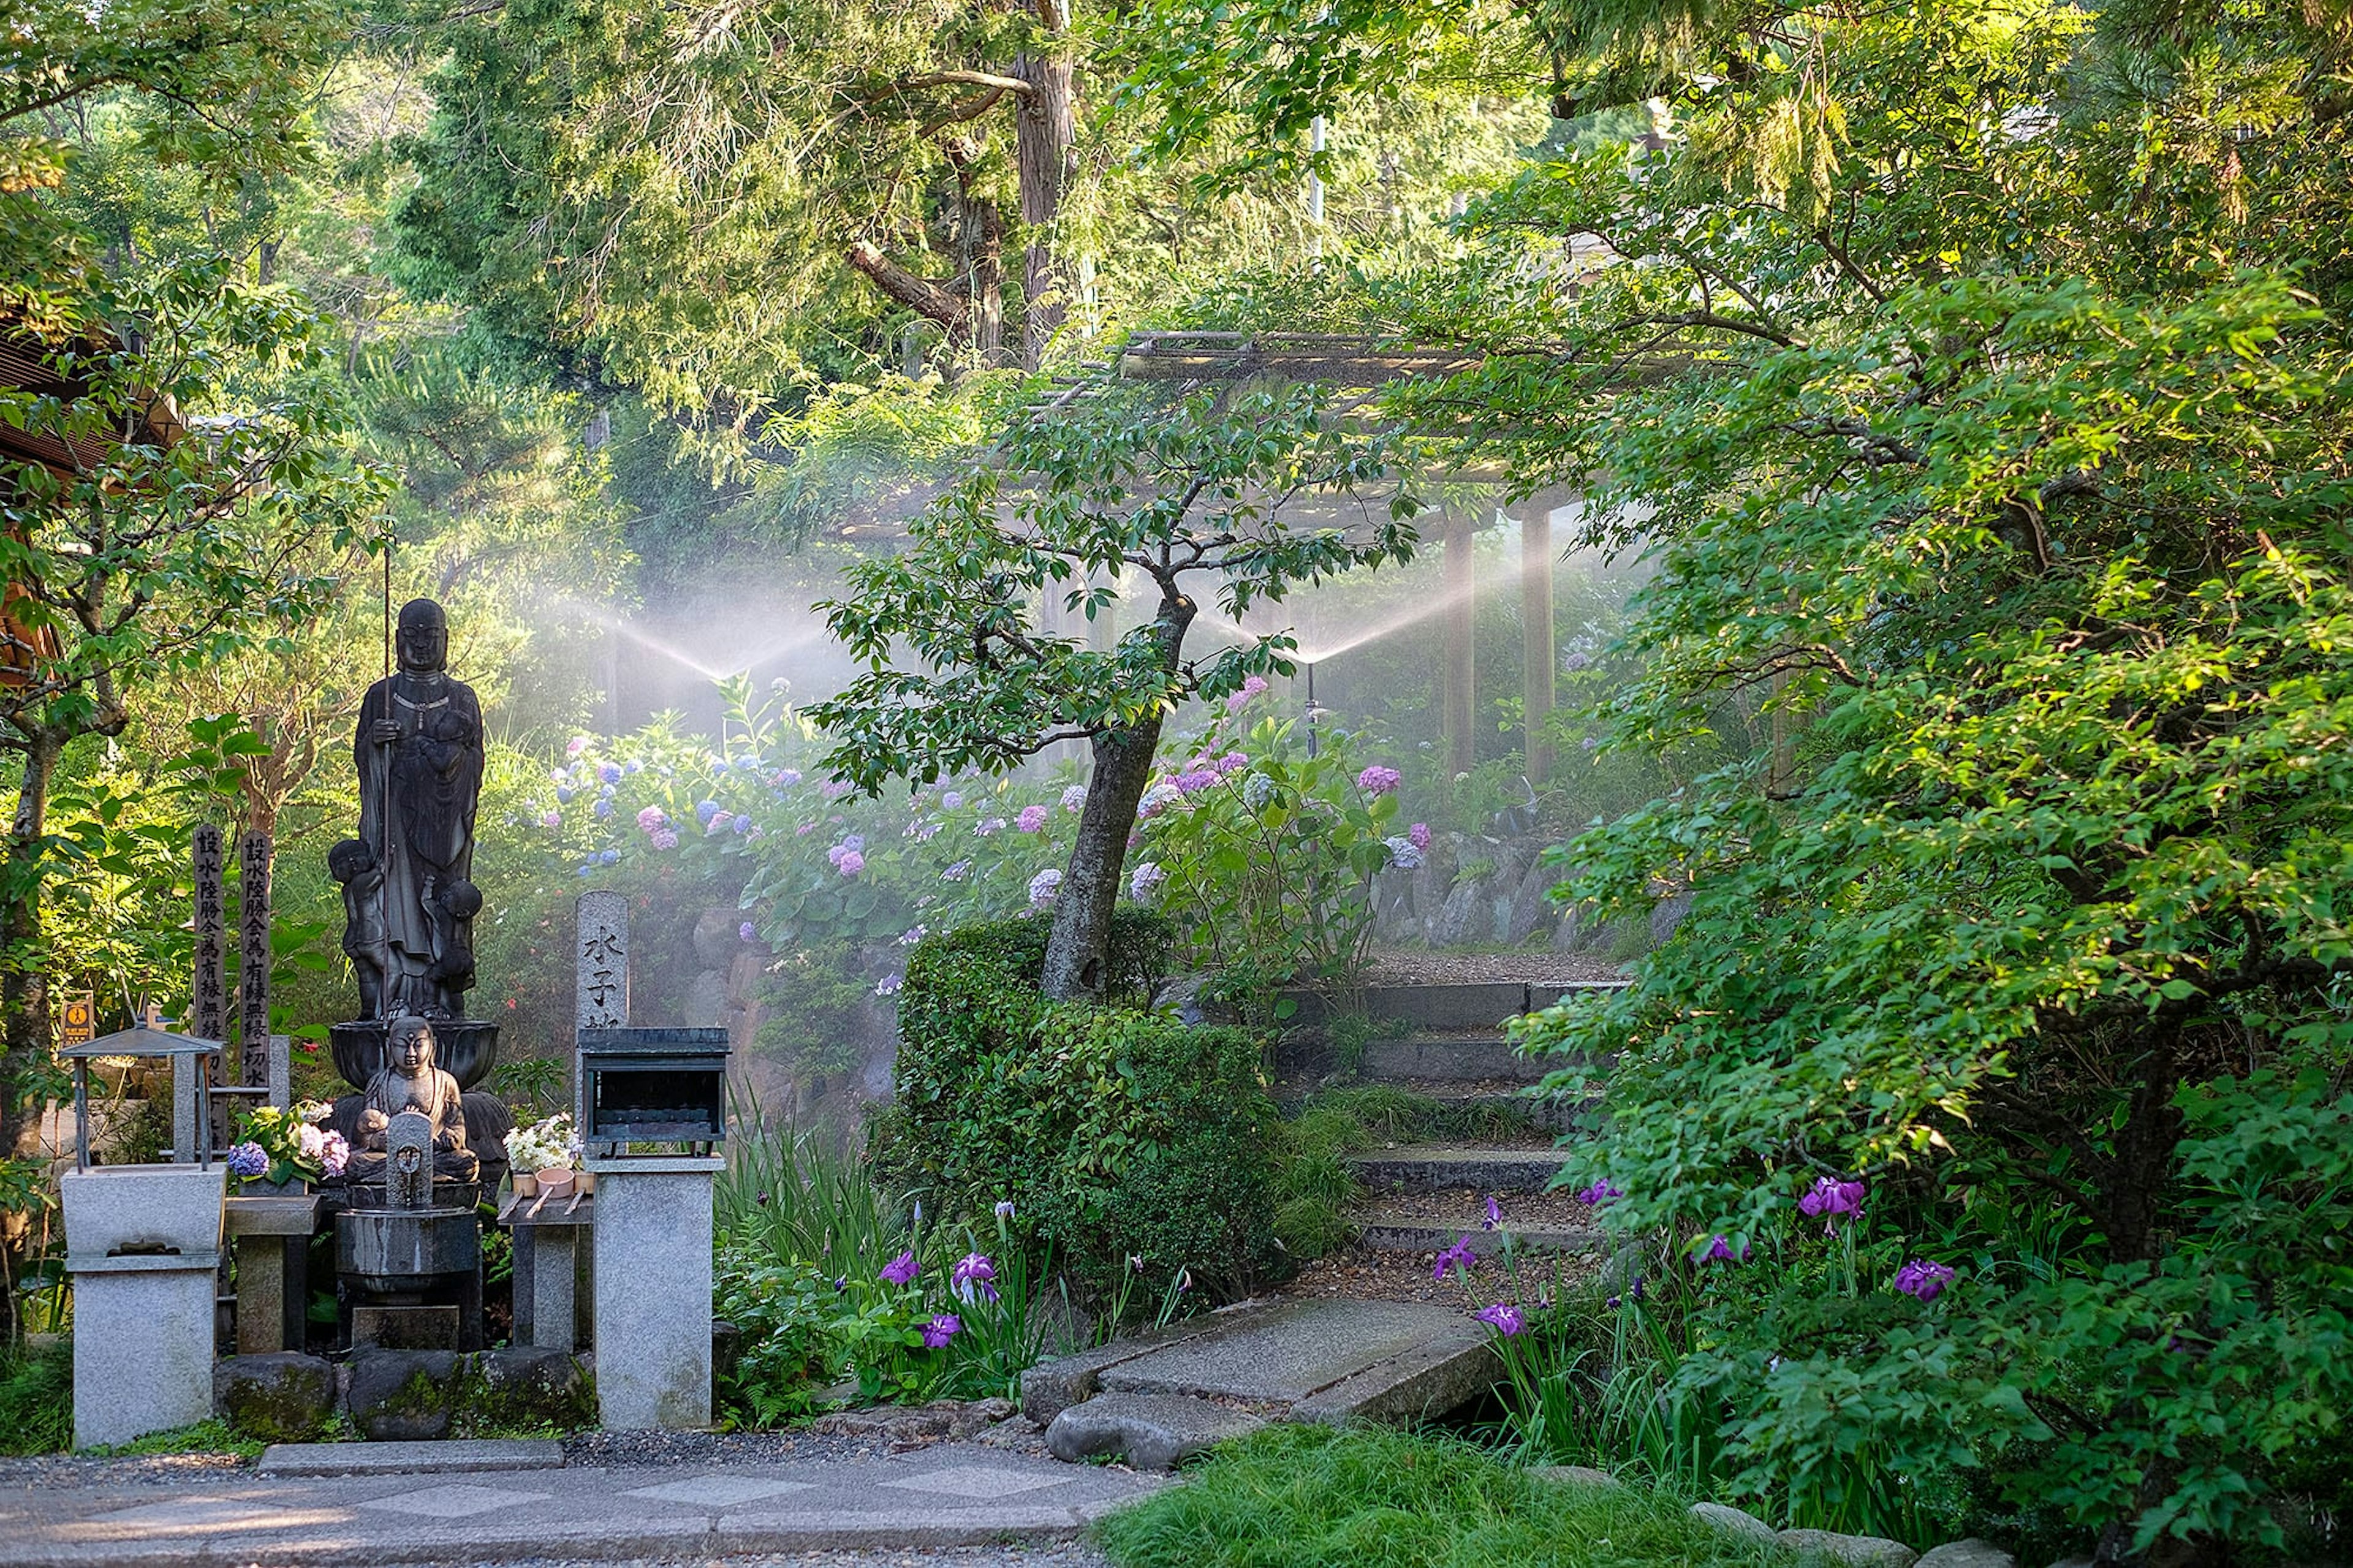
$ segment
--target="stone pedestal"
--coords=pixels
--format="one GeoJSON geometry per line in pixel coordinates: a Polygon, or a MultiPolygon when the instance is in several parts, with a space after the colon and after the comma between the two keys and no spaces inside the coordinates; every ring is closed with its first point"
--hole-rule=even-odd
{"type": "Polygon", "coordinates": [[[596,1174],[593,1252],[596,1382],[602,1425],[608,1429],[700,1429],[711,1425],[713,1179],[724,1163],[720,1158],[590,1158],[585,1167],[596,1174]]]}
{"type": "Polygon", "coordinates": [[[595,1221],[596,1201],[592,1195],[560,1199],[512,1197],[500,1215],[499,1223],[510,1228],[512,1238],[512,1344],[572,1352],[580,1345],[578,1284],[582,1243],[595,1221]]]}
{"type": "Polygon", "coordinates": [[[205,1420],[212,1412],[216,1294],[226,1168],[216,1163],[207,1169],[188,1165],[103,1167],[64,1173],[59,1180],[75,1302],[75,1440],[77,1447],[112,1445],[205,1420]]]}
{"type": "Polygon", "coordinates": [[[303,1351],[308,1331],[308,1252],[322,1199],[314,1194],[228,1198],[226,1205],[225,1230],[237,1250],[237,1353],[247,1355],[303,1351]]]}

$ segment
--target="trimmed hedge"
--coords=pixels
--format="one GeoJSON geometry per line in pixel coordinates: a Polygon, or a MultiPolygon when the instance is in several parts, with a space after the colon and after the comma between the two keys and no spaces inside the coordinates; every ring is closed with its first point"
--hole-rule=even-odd
{"type": "Polygon", "coordinates": [[[1166,921],[1146,911],[1123,909],[1115,918],[1112,949],[1114,1004],[1051,1004],[1039,993],[1048,922],[1020,918],[925,938],[912,953],[900,999],[899,1103],[877,1133],[875,1163],[890,1178],[925,1188],[955,1211],[982,1215],[1002,1199],[1015,1203],[1020,1228],[1048,1243],[1063,1269],[1099,1294],[1117,1293],[1135,1256],[1155,1300],[1181,1268],[1213,1294],[1244,1295],[1277,1271],[1283,1255],[1272,1240],[1277,1114],[1261,1080],[1260,1042],[1236,1028],[1192,1027],[1138,1004],[1155,994],[1171,942],[1166,921]]]}

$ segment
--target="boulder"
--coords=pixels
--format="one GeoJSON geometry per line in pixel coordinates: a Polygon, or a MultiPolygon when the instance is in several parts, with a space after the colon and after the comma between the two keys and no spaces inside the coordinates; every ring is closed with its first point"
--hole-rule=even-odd
{"type": "Polygon", "coordinates": [[[1662,945],[1672,937],[1689,911],[1692,901],[1689,893],[1681,893],[1662,900],[1654,904],[1650,913],[1648,931],[1650,943],[1654,948],[1662,945]]]}
{"type": "Polygon", "coordinates": [[[1070,1462],[1119,1453],[1136,1469],[1165,1471],[1217,1443],[1253,1432],[1264,1425],[1258,1417],[1185,1394],[1113,1394],[1099,1395],[1060,1411],[1046,1430],[1046,1445],[1054,1457],[1070,1462]]]}
{"type": "Polygon", "coordinates": [[[1777,1532],[1764,1521],[1739,1509],[1712,1502],[1702,1502],[1692,1505],[1689,1511],[1692,1516],[1727,1533],[1767,1541],[1776,1540],[1777,1532]]]}
{"type": "Polygon", "coordinates": [[[1473,879],[1453,889],[1446,897],[1433,923],[1429,941],[1435,947],[1456,946],[1483,937],[1481,917],[1484,911],[1483,894],[1485,879],[1473,879]]]}
{"type": "Polygon", "coordinates": [[[1502,938],[1507,945],[1516,946],[1524,942],[1536,931],[1553,907],[1546,897],[1551,888],[1567,875],[1567,868],[1547,864],[1541,854],[1535,857],[1522,878],[1514,895],[1502,938]]]}
{"type": "Polygon", "coordinates": [[[1791,1530],[1779,1532],[1781,1543],[1803,1554],[1817,1555],[1849,1568],[1913,1568],[1919,1555],[1905,1544],[1884,1538],[1852,1535],[1817,1530],[1791,1530]]]}
{"type": "Polygon", "coordinates": [[[1937,1546],[1921,1556],[1914,1568],[2019,1568],[2014,1555],[1984,1540],[1972,1537],[1937,1546]]]}
{"type": "Polygon", "coordinates": [[[1533,1477],[1548,1483],[1607,1488],[1621,1486],[1621,1482],[1609,1472],[1589,1467],[1571,1465],[1554,1465],[1535,1468],[1529,1472],[1533,1477]]]}
{"type": "Polygon", "coordinates": [[[337,1391],[335,1368],[323,1359],[293,1352],[226,1357],[214,1367],[214,1405],[219,1415],[244,1435],[265,1443],[301,1442],[317,1438],[332,1418],[337,1391]]]}
{"type": "Polygon", "coordinates": [[[703,910],[698,919],[691,934],[691,946],[698,959],[708,969],[723,970],[733,963],[745,945],[740,936],[740,927],[745,917],[741,910],[728,908],[711,908],[703,910]]]}
{"type": "Polygon", "coordinates": [[[565,1432],[596,1426],[594,1400],[578,1362],[569,1352],[552,1347],[516,1347],[489,1351],[465,1359],[472,1363],[459,1407],[467,1431],[475,1435],[505,1435],[551,1428],[565,1432]]]}
{"type": "Polygon", "coordinates": [[[382,1441],[427,1440],[447,1436],[452,1417],[460,1356],[448,1351],[366,1351],[351,1361],[347,1399],[350,1416],[364,1438],[382,1441]]]}

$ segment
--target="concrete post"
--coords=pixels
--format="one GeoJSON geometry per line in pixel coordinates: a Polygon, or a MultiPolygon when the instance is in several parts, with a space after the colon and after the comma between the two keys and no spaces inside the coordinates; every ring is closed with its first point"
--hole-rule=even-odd
{"type": "Polygon", "coordinates": [[[1552,746],[1544,737],[1544,724],[1556,705],[1557,665],[1554,606],[1552,529],[1549,508],[1536,501],[1521,523],[1522,613],[1524,641],[1524,746],[1526,776],[1531,784],[1541,786],[1548,776],[1553,759],[1552,746]]]}
{"type": "Polygon", "coordinates": [[[591,1158],[584,1165],[596,1176],[592,1246],[597,1389],[602,1426],[608,1429],[702,1429],[712,1424],[712,1184],[724,1162],[716,1157],[591,1158]]]}
{"type": "Polygon", "coordinates": [[[1472,556],[1475,536],[1469,516],[1450,514],[1444,521],[1442,574],[1445,596],[1443,662],[1440,714],[1450,775],[1466,773],[1475,765],[1474,576],[1472,556]]]}

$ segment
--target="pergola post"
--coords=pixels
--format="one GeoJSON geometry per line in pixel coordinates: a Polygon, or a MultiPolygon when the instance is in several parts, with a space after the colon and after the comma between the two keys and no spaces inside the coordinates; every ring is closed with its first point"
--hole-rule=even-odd
{"type": "Polygon", "coordinates": [[[1556,650],[1553,589],[1553,556],[1550,507],[1540,500],[1533,503],[1521,523],[1522,615],[1524,643],[1524,748],[1526,779],[1540,787],[1547,778],[1553,760],[1552,746],[1545,735],[1545,724],[1556,703],[1556,650]]]}
{"type": "Polygon", "coordinates": [[[1452,513],[1444,521],[1442,573],[1445,599],[1440,720],[1450,774],[1468,773],[1476,763],[1473,710],[1475,700],[1473,633],[1475,622],[1473,553],[1475,534],[1468,514],[1452,513]]]}

